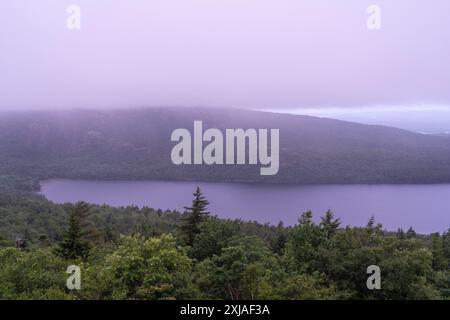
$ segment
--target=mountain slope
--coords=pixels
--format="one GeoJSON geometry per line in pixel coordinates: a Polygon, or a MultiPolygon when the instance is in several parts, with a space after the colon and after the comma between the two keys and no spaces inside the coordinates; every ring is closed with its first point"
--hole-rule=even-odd
{"type": "Polygon", "coordinates": [[[371,126],[335,120],[303,116],[228,109],[176,108],[151,108],[147,109],[101,111],[76,110],[72,111],[4,112],[0,114],[0,175],[11,174],[38,178],[139,179],[202,180],[283,183],[434,183],[450,182],[450,140],[445,137],[425,135],[383,126],[371,126]],[[188,128],[192,133],[194,120],[203,120],[204,130],[208,128],[280,128],[280,170],[276,176],[259,176],[259,165],[248,166],[208,165],[175,166],[171,163],[170,154],[174,143],[170,141],[171,132],[177,128],[188,128]]]}

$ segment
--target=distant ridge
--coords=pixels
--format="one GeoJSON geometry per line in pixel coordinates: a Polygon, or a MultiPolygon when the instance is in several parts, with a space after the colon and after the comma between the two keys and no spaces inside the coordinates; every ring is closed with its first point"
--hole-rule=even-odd
{"type": "Polygon", "coordinates": [[[0,175],[9,174],[31,176],[38,179],[57,178],[90,179],[138,179],[185,180],[312,184],[399,183],[441,183],[450,182],[450,139],[446,136],[426,135],[384,126],[358,124],[350,122],[305,116],[233,109],[185,108],[166,108],[98,111],[89,110],[8,112],[0,113],[0,175]],[[177,128],[192,128],[194,120],[202,120],[205,128],[280,128],[280,172],[274,176],[259,176],[259,166],[176,166],[171,163],[170,152],[174,144],[170,140],[170,133],[177,128]]]}

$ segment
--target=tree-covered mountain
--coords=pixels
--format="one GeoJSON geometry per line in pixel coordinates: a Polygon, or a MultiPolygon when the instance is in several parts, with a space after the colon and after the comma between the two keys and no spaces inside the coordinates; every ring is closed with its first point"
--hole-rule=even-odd
{"type": "Polygon", "coordinates": [[[168,211],[132,206],[116,208],[107,205],[55,204],[32,192],[37,189],[39,179],[59,177],[113,179],[190,179],[207,180],[317,183],[394,182],[450,182],[450,140],[446,137],[434,137],[386,127],[364,125],[318,118],[233,110],[181,109],[143,109],[124,111],[79,111],[13,112],[0,114],[0,299],[258,299],[449,299],[450,230],[442,234],[417,235],[413,229],[388,232],[372,218],[365,228],[343,227],[330,210],[322,216],[320,224],[314,223],[312,211],[301,213],[298,224],[290,227],[265,225],[237,220],[226,220],[207,214],[207,201],[198,189],[187,212],[168,211]],[[203,120],[205,127],[226,128],[280,128],[280,173],[275,176],[259,176],[259,166],[174,166],[170,159],[172,129],[192,127],[194,120],[203,120]],[[83,277],[81,290],[69,290],[66,286],[68,265],[80,265],[83,277]],[[381,290],[367,290],[367,266],[376,264],[383,271],[381,290]]]}
{"type": "Polygon", "coordinates": [[[231,109],[181,108],[150,108],[143,109],[96,111],[87,110],[53,111],[1,112],[0,117],[0,176],[23,176],[36,178],[139,179],[201,180],[282,183],[433,183],[450,182],[450,140],[446,137],[426,135],[383,126],[372,126],[322,118],[231,109]],[[178,128],[188,128],[192,133],[194,120],[203,120],[204,130],[211,128],[280,129],[280,169],[278,174],[273,176],[259,176],[259,165],[244,166],[214,165],[173,165],[170,156],[174,143],[170,139],[172,131],[178,128]]]}

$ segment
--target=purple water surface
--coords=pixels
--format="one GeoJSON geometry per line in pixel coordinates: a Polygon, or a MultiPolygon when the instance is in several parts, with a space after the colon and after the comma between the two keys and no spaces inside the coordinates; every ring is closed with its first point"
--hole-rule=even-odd
{"type": "Polygon", "coordinates": [[[133,204],[139,206],[149,206],[154,208],[182,210],[184,206],[190,205],[193,191],[199,185],[210,202],[210,211],[222,218],[240,218],[244,220],[255,220],[262,223],[268,222],[274,224],[282,221],[288,226],[296,223],[300,213],[310,209],[314,212],[316,221],[328,209],[332,209],[345,225],[364,226],[372,215],[388,230],[395,230],[400,227],[406,229],[412,226],[417,232],[426,233],[444,231],[450,227],[450,184],[422,185],[274,185],[196,182],[129,181],[91,181],[69,180],[49,180],[41,183],[42,193],[50,200],[58,203],[82,201],[98,204],[108,204],[114,206],[125,206],[133,204]]]}

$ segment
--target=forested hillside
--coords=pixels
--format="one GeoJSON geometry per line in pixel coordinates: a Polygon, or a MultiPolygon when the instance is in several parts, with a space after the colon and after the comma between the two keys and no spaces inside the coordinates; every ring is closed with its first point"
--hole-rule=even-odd
{"type": "Polygon", "coordinates": [[[197,180],[293,183],[427,183],[450,182],[450,140],[445,137],[419,134],[387,127],[363,125],[341,121],[310,117],[224,109],[217,110],[194,108],[188,110],[180,108],[153,108],[122,111],[67,111],[1,112],[0,117],[0,175],[12,175],[39,179],[52,178],[197,180]],[[186,166],[174,166],[170,158],[171,149],[175,143],[170,141],[171,132],[177,128],[186,128],[193,131],[193,120],[202,120],[205,128],[280,128],[280,172],[273,176],[259,176],[259,166],[210,166],[204,165],[186,166]]]}
{"type": "Polygon", "coordinates": [[[55,205],[43,199],[0,196],[0,299],[322,299],[450,299],[450,232],[425,236],[418,235],[411,229],[392,233],[384,231],[372,218],[365,228],[341,228],[339,219],[330,212],[322,213],[321,224],[313,223],[311,211],[299,215],[299,223],[293,227],[271,226],[250,222],[222,220],[206,213],[207,207],[198,203],[206,200],[203,196],[194,198],[192,206],[184,213],[133,207],[117,208],[106,206],[92,206],[82,203],[71,205],[55,205]],[[67,267],[74,264],[80,266],[82,279],[80,291],[66,289],[67,267]],[[369,290],[366,285],[368,266],[376,264],[382,271],[382,286],[380,290],[369,290]]]}
{"type": "Polygon", "coordinates": [[[193,109],[188,112],[181,109],[148,109],[129,111],[80,111],[16,112],[0,114],[0,299],[450,299],[450,230],[444,234],[418,235],[412,230],[386,230],[372,218],[365,228],[343,227],[332,212],[299,212],[298,224],[292,227],[263,225],[256,222],[223,220],[208,213],[208,201],[198,189],[185,212],[166,211],[150,208],[101,206],[85,204],[54,204],[36,193],[41,179],[54,178],[117,179],[155,179],[306,183],[414,183],[450,181],[450,140],[446,137],[434,137],[386,127],[362,125],[325,119],[244,111],[193,109]],[[263,178],[255,166],[173,166],[170,159],[170,133],[177,128],[192,128],[193,120],[203,120],[205,127],[226,128],[280,128],[280,174],[263,178]],[[66,288],[67,267],[74,264],[81,267],[82,285],[80,291],[66,288]],[[378,265],[382,271],[382,286],[380,290],[368,290],[366,283],[369,265],[378,265]],[[313,214],[322,218],[316,223],[313,214]]]}

